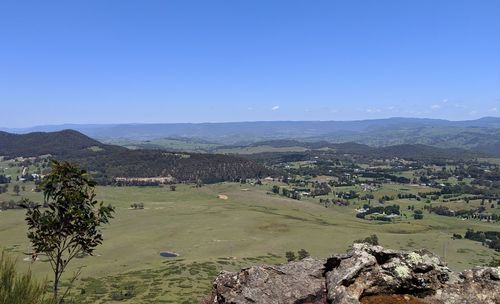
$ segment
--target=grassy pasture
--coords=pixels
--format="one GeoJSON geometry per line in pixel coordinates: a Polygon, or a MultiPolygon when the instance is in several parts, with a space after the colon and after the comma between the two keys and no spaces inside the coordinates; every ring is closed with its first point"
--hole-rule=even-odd
{"type": "MultiPolygon", "coordinates": [[[[223,183],[196,188],[189,185],[179,185],[176,191],[170,191],[169,187],[101,187],[97,189],[98,199],[117,207],[116,216],[104,232],[105,242],[97,250],[95,256],[75,260],[68,273],[80,266],[84,267],[82,277],[74,293],[89,303],[114,303],[113,299],[128,303],[192,303],[208,292],[211,281],[221,269],[232,270],[255,264],[284,262],[284,252],[304,248],[314,256],[325,257],[338,252],[345,252],[352,241],[376,233],[382,245],[398,249],[426,248],[444,257],[452,268],[458,270],[489,262],[496,253],[476,242],[450,239],[453,233],[464,233],[467,227],[477,230],[500,230],[499,225],[476,221],[463,221],[459,219],[426,214],[423,220],[406,220],[395,223],[380,223],[356,219],[353,206],[325,208],[318,203],[318,199],[309,198],[297,201],[270,194],[271,185],[253,186],[234,183],[223,183]],[[166,259],[159,256],[160,251],[170,251],[180,254],[179,258],[166,259]],[[130,203],[141,202],[145,204],[145,210],[130,210],[130,203]],[[228,195],[228,200],[218,199],[218,194],[228,195]]],[[[30,262],[21,262],[29,248],[22,209],[0,212],[0,246],[18,256],[23,267],[29,267],[30,262]]],[[[49,274],[49,264],[38,260],[31,267],[35,274],[42,277],[49,274]]],[[[404,210],[408,204],[422,209],[424,201],[395,200],[404,210]]],[[[378,192],[390,194],[397,192],[403,185],[386,185],[378,192]]],[[[27,191],[20,194],[41,201],[41,194],[27,191]]],[[[11,193],[0,194],[0,201],[16,197],[11,193]]],[[[412,193],[423,189],[410,189],[412,193]]]]}
{"type": "Polygon", "coordinates": [[[132,149],[137,149],[143,147],[151,147],[160,148],[168,150],[172,150],[188,152],[205,153],[210,152],[224,154],[250,154],[266,152],[303,152],[307,150],[306,148],[298,146],[280,147],[274,147],[267,145],[240,147],[231,147],[213,143],[205,142],[194,139],[183,139],[165,138],[163,139],[156,139],[140,141],[141,140],[126,140],[120,139],[104,140],[105,143],[119,145],[132,149]]]}
{"type": "Polygon", "coordinates": [[[237,147],[218,148],[214,152],[222,154],[252,154],[268,152],[303,152],[309,150],[306,148],[298,146],[284,147],[275,147],[264,145],[261,146],[237,147]]]}
{"type": "Polygon", "coordinates": [[[495,164],[500,165],[500,158],[481,158],[478,160],[482,161],[495,164]]]}
{"type": "Polygon", "coordinates": [[[169,150],[174,150],[188,152],[207,152],[219,146],[218,145],[193,139],[187,139],[163,138],[161,139],[144,140],[142,141],[138,140],[116,139],[111,139],[103,140],[103,142],[110,144],[120,145],[132,149],[136,149],[140,148],[144,146],[155,147],[164,149],[169,150]]]}

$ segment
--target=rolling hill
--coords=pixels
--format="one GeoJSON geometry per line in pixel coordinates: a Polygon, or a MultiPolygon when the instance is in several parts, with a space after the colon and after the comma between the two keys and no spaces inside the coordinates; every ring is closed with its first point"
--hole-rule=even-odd
{"type": "Polygon", "coordinates": [[[74,130],[65,130],[51,133],[40,132],[36,132],[25,134],[13,134],[0,131],[0,155],[11,157],[22,156],[29,157],[50,154],[58,156],[67,157],[90,153],[90,149],[106,149],[108,148],[121,150],[125,148],[109,146],[105,145],[74,130]]]}
{"type": "Polygon", "coordinates": [[[78,162],[81,166],[89,170],[102,183],[108,182],[117,177],[148,177],[171,176],[181,182],[194,182],[200,180],[205,182],[232,181],[247,178],[266,176],[274,172],[250,160],[240,157],[225,155],[190,153],[171,153],[159,150],[148,150],[144,149],[132,150],[119,146],[103,144],[86,136],[74,130],[64,130],[56,132],[40,132],[24,134],[12,134],[4,132],[0,132],[0,155],[10,158],[22,156],[27,157],[32,157],[50,154],[55,159],[78,162]]]}

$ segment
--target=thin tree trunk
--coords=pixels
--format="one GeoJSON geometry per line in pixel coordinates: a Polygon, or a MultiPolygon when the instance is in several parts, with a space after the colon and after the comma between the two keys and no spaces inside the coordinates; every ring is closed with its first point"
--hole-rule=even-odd
{"type": "Polygon", "coordinates": [[[58,300],[58,287],[60,278],[59,269],[59,264],[60,263],[56,262],[56,266],[54,275],[54,279],[53,292],[55,303],[59,303],[58,300]]]}

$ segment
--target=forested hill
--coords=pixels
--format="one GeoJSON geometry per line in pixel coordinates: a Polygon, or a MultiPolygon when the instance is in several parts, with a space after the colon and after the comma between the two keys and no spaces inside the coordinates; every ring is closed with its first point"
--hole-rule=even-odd
{"type": "MultiPolygon", "coordinates": [[[[66,157],[80,155],[88,153],[91,149],[96,150],[105,149],[107,146],[74,130],[64,130],[56,132],[36,132],[25,134],[13,134],[0,131],[0,155],[10,157],[22,156],[27,157],[44,155],[48,154],[66,157]]],[[[124,148],[108,146],[111,149],[124,149],[124,148]]]]}
{"type": "Polygon", "coordinates": [[[39,132],[20,135],[0,132],[0,155],[11,158],[20,156],[27,157],[40,156],[50,154],[54,159],[73,161],[92,172],[101,182],[109,181],[116,177],[147,177],[170,176],[181,182],[193,182],[200,180],[205,182],[232,181],[242,178],[250,178],[267,176],[273,172],[251,160],[235,156],[210,154],[182,153],[173,153],[157,150],[130,150],[123,147],[103,144],[71,129],[57,132],[39,132]]]}

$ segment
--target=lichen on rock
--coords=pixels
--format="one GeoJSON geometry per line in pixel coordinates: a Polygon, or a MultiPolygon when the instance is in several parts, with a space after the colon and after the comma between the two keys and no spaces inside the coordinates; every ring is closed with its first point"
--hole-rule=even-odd
{"type": "Polygon", "coordinates": [[[405,279],[409,277],[410,277],[411,272],[410,268],[405,265],[398,265],[394,270],[396,275],[400,278],[405,279]]]}
{"type": "Polygon", "coordinates": [[[409,262],[413,265],[417,265],[418,264],[423,263],[423,259],[421,255],[415,252],[410,252],[407,257],[409,262]]]}

